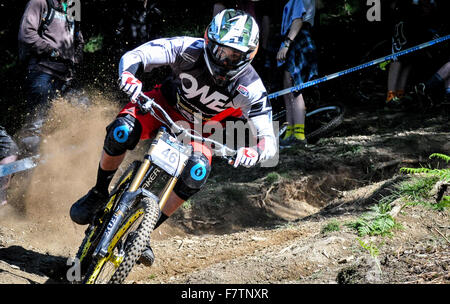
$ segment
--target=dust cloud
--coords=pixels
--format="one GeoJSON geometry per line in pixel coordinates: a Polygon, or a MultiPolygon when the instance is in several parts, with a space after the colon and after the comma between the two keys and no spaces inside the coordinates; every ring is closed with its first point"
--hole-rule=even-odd
{"type": "MultiPolygon", "coordinates": [[[[26,188],[21,196],[10,203],[8,207],[0,211],[0,221],[3,226],[8,226],[15,230],[22,230],[23,241],[31,246],[46,248],[49,252],[67,254],[69,250],[73,255],[73,250],[79,246],[86,227],[77,225],[70,220],[69,213],[70,206],[90,189],[95,182],[99,158],[106,132],[105,128],[114,118],[120,108],[119,103],[100,94],[89,93],[89,97],[91,104],[87,106],[76,104],[67,99],[61,98],[54,100],[48,119],[43,129],[43,135],[40,149],[41,161],[37,167],[27,172],[29,178],[26,188]]],[[[19,188],[24,186],[20,180],[11,184],[19,188]]],[[[18,189],[10,189],[17,192],[18,189]]]]}

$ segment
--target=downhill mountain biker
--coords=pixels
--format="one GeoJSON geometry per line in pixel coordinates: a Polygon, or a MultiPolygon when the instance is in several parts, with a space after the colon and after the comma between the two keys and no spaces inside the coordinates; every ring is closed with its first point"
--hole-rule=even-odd
{"type": "MultiPolygon", "coordinates": [[[[189,37],[179,37],[156,39],[142,45],[124,54],[119,63],[120,88],[131,97],[131,101],[122,109],[117,117],[108,127],[98,170],[96,185],[71,207],[70,214],[72,220],[81,225],[91,223],[97,210],[103,205],[108,197],[108,187],[116,171],[125,157],[126,150],[133,150],[140,139],[153,138],[162,123],[151,115],[143,115],[135,102],[142,89],[142,83],[135,76],[139,68],[148,73],[155,67],[169,65],[174,75],[145,95],[151,97],[167,111],[174,121],[181,120],[194,124],[197,113],[201,114],[201,125],[210,120],[217,120],[237,111],[249,120],[256,131],[258,143],[255,147],[242,147],[238,151],[234,166],[242,165],[249,168],[276,155],[277,147],[272,122],[272,109],[267,97],[267,92],[259,76],[250,64],[258,49],[259,29],[254,18],[241,11],[230,9],[222,12],[215,16],[205,32],[204,39],[189,37]]],[[[161,224],[186,200],[201,189],[205,183],[211,169],[211,150],[201,144],[193,142],[193,153],[167,202],[164,206],[155,228],[161,224]],[[202,168],[201,177],[192,175],[196,168],[202,168]]],[[[147,265],[151,264],[154,258],[149,243],[141,258],[141,262],[147,265]]]]}

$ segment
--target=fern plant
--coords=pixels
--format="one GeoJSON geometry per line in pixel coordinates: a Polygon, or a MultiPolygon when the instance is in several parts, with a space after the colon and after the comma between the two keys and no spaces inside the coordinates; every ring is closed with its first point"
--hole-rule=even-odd
{"type": "MultiPolygon", "coordinates": [[[[400,169],[400,171],[409,174],[425,174],[431,176],[435,176],[442,180],[446,182],[450,181],[450,169],[441,169],[423,168],[425,167],[419,168],[408,168],[404,167],[400,169]]],[[[430,159],[435,158],[441,159],[448,163],[450,162],[450,156],[444,154],[438,153],[434,153],[429,156],[430,159]]]]}
{"type": "Polygon", "coordinates": [[[369,212],[364,214],[354,222],[350,222],[348,226],[356,230],[359,236],[364,236],[368,235],[373,236],[373,235],[390,236],[392,235],[392,230],[401,228],[401,226],[389,213],[392,208],[390,204],[382,202],[377,205],[371,207],[369,212]]]}
{"type": "Polygon", "coordinates": [[[367,243],[358,238],[357,239],[361,247],[368,251],[368,252],[373,259],[379,271],[379,273],[382,273],[381,267],[380,263],[378,259],[378,255],[380,254],[379,249],[376,245],[371,242],[369,242],[367,243]]]}
{"type": "MultiPolygon", "coordinates": [[[[450,183],[450,168],[445,168],[441,169],[425,168],[401,168],[400,171],[409,174],[421,174],[425,176],[416,182],[408,185],[403,189],[412,200],[411,204],[417,204],[430,205],[434,209],[442,211],[446,208],[450,206],[450,196],[443,195],[444,191],[442,191],[441,196],[438,196],[436,203],[432,204],[422,200],[425,199],[430,198],[430,191],[432,186],[430,183],[436,184],[439,180],[446,184],[450,183]],[[417,199],[418,196],[421,199],[417,199]]],[[[440,153],[432,153],[429,158],[436,158],[444,161],[448,164],[450,161],[450,156],[440,153]]]]}

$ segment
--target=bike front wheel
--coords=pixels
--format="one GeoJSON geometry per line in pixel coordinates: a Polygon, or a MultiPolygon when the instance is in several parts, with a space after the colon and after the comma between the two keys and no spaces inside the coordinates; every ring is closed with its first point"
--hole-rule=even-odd
{"type": "Polygon", "coordinates": [[[83,283],[90,284],[113,284],[122,283],[131,271],[145,249],[149,241],[151,233],[159,217],[159,207],[156,201],[150,197],[145,197],[130,211],[112,239],[105,257],[96,257],[88,270],[83,283]]]}
{"type": "Polygon", "coordinates": [[[76,258],[80,261],[81,271],[84,278],[87,271],[94,262],[94,259],[92,255],[100,239],[106,228],[106,224],[110,219],[115,208],[122,194],[127,190],[141,163],[140,161],[135,161],[129,165],[125,171],[120,177],[111,193],[110,200],[102,210],[102,214],[97,216],[96,220],[88,227],[85,234],[86,234],[76,255],[76,258]]]}

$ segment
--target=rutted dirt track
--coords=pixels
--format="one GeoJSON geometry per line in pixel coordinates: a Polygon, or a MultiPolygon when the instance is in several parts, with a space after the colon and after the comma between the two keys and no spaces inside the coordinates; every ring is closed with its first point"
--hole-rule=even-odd
{"type": "MultiPolygon", "coordinates": [[[[186,204],[166,223],[153,233],[152,244],[157,260],[150,269],[138,264],[128,278],[127,283],[411,283],[450,283],[450,224],[448,211],[438,211],[422,206],[407,206],[395,216],[403,228],[395,231],[392,237],[358,237],[355,231],[342,224],[355,219],[389,193],[394,185],[405,176],[399,174],[399,167],[416,167],[429,164],[428,155],[437,152],[450,155],[449,113],[444,110],[425,112],[397,112],[366,108],[348,110],[345,121],[333,135],[303,149],[282,150],[278,167],[253,170],[231,168],[218,159],[205,189],[186,204]],[[360,246],[359,240],[377,245],[380,254],[375,258],[360,246]],[[342,223],[339,231],[323,233],[322,228],[331,221],[342,223]]],[[[44,155],[55,154],[34,170],[28,193],[0,210],[0,283],[65,283],[66,259],[74,256],[83,236],[84,228],[71,223],[67,213],[71,204],[88,190],[94,181],[105,127],[117,109],[106,102],[99,102],[88,111],[63,103],[56,106],[42,150],[44,155]],[[95,125],[85,125],[83,121],[96,121],[95,125]]]]}

